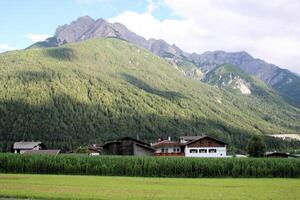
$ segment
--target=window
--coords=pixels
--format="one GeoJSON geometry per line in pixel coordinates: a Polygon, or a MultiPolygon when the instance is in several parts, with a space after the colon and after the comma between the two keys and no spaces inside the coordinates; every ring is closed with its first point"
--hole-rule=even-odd
{"type": "Polygon", "coordinates": [[[209,153],[216,153],[218,151],[215,149],[209,149],[209,153]]]}
{"type": "Polygon", "coordinates": [[[199,151],[196,149],[190,149],[190,153],[197,153],[199,151]]]}
{"type": "Polygon", "coordinates": [[[166,147],[165,152],[168,153],[168,149],[166,147]]]}
{"type": "Polygon", "coordinates": [[[163,149],[162,147],[161,152],[164,153],[164,148],[163,149]]]}
{"type": "Polygon", "coordinates": [[[173,148],[173,152],[176,152],[176,148],[173,148]]]}
{"type": "Polygon", "coordinates": [[[199,149],[199,153],[207,153],[207,149],[199,149]]]}
{"type": "Polygon", "coordinates": [[[180,152],[180,148],[177,148],[177,151],[180,152]]]}

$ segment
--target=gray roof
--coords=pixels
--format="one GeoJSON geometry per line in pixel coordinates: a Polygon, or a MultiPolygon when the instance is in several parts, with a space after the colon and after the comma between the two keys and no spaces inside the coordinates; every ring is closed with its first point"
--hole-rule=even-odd
{"type": "Polygon", "coordinates": [[[28,150],[23,153],[25,154],[40,154],[51,155],[55,155],[59,154],[60,150],[28,150]]]}
{"type": "Polygon", "coordinates": [[[30,142],[20,141],[22,142],[15,142],[13,146],[13,149],[32,149],[37,146],[42,144],[42,142],[40,141],[32,142],[34,141],[30,142]]]}

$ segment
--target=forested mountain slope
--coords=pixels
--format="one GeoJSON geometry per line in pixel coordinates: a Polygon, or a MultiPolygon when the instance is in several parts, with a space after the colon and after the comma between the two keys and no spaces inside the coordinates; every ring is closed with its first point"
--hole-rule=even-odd
{"type": "Polygon", "coordinates": [[[16,140],[40,140],[50,147],[61,148],[65,150],[74,148],[79,145],[102,142],[123,136],[131,136],[150,141],[159,137],[165,138],[169,136],[176,137],[186,134],[194,135],[204,133],[214,136],[226,141],[232,146],[242,150],[250,134],[294,133],[300,131],[300,110],[284,103],[278,95],[268,92],[263,95],[243,95],[237,94],[193,80],[183,75],[174,65],[146,50],[124,41],[111,38],[102,38],[64,45],[53,48],[38,48],[9,52],[0,54],[0,141],[1,149],[7,149],[16,140]]]}

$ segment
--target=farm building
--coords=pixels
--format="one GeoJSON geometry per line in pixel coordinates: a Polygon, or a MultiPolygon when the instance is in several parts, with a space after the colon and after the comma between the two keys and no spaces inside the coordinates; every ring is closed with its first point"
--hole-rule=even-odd
{"type": "Polygon", "coordinates": [[[178,142],[172,141],[170,139],[168,140],[158,141],[158,142],[153,144],[152,146],[155,150],[154,156],[184,156],[184,144],[182,144],[178,142]]]}
{"type": "Polygon", "coordinates": [[[265,156],[269,158],[296,158],[299,156],[294,155],[284,152],[267,152],[265,156]]]}
{"type": "Polygon", "coordinates": [[[144,156],[148,156],[153,155],[154,151],[155,151],[150,145],[150,144],[134,139],[130,137],[125,137],[111,142],[107,142],[107,143],[103,145],[103,153],[109,155],[125,155],[144,156]]]}
{"type": "Polygon", "coordinates": [[[40,150],[45,149],[45,145],[42,142],[38,141],[34,142],[34,141],[29,142],[23,141],[19,141],[21,142],[16,142],[13,144],[12,151],[13,153],[17,153],[22,154],[26,151],[31,150],[40,150]]]}
{"type": "Polygon", "coordinates": [[[226,157],[226,143],[224,142],[208,136],[203,136],[196,139],[185,143],[185,156],[188,157],[226,157]]]}

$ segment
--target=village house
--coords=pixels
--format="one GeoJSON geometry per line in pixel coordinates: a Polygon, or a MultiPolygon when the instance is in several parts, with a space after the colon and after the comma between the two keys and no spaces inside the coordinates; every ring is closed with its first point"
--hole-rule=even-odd
{"type": "Polygon", "coordinates": [[[33,142],[35,141],[28,142],[24,141],[19,141],[21,142],[16,142],[13,144],[12,151],[13,153],[17,153],[22,154],[27,151],[30,150],[40,150],[45,149],[45,146],[42,142],[38,141],[33,142]]]}
{"type": "Polygon", "coordinates": [[[198,137],[197,139],[187,142],[183,143],[185,144],[185,156],[188,157],[226,157],[226,145],[228,145],[224,142],[208,136],[201,136],[203,137],[198,137]]]}
{"type": "Polygon", "coordinates": [[[178,142],[173,141],[172,142],[170,138],[167,140],[159,141],[153,144],[152,146],[155,150],[154,156],[184,156],[184,145],[178,142]]]}
{"type": "Polygon", "coordinates": [[[114,141],[108,142],[103,145],[103,153],[109,155],[124,155],[143,156],[152,156],[155,150],[150,146],[150,144],[140,141],[130,137],[125,137],[114,141]]]}

